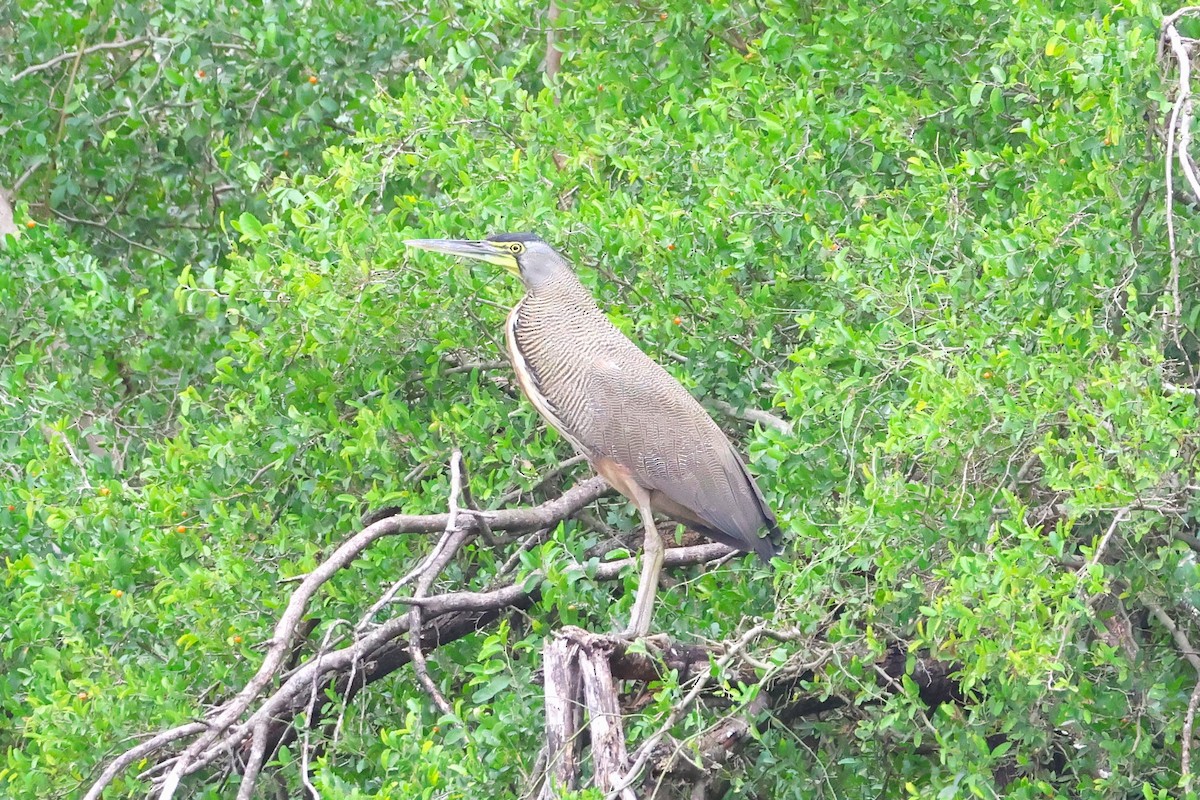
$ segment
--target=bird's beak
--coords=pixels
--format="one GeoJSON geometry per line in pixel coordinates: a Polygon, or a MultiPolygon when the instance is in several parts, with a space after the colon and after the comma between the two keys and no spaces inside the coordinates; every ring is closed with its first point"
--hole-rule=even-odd
{"type": "Polygon", "coordinates": [[[501,266],[515,274],[519,274],[518,262],[511,252],[489,241],[454,240],[438,239],[416,239],[403,242],[407,247],[447,254],[464,258],[483,261],[501,266]]]}

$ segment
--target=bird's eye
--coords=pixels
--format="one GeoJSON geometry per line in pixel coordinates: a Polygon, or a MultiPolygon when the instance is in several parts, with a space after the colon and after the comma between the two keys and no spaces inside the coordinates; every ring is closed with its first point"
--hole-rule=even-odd
{"type": "Polygon", "coordinates": [[[509,244],[509,250],[514,254],[519,254],[525,250],[524,245],[518,242],[513,242],[509,244]]]}

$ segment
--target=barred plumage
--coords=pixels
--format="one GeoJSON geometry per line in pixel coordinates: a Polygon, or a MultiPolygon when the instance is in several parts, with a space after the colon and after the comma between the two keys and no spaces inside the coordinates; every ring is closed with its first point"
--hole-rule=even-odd
{"type": "Polygon", "coordinates": [[[654,510],[683,523],[711,538],[768,560],[777,552],[779,531],[775,518],[739,455],[713,420],[679,382],[629,340],[603,314],[564,258],[533,234],[499,234],[484,241],[410,240],[407,245],[498,264],[520,275],[528,292],[507,318],[506,333],[508,353],[521,389],[542,416],[583,454],[603,477],[637,505],[646,531],[644,565],[627,635],[640,636],[648,632],[664,546],[653,518],[654,510]],[[765,527],[769,536],[758,536],[765,527]]]}
{"type": "Polygon", "coordinates": [[[508,353],[518,374],[529,374],[521,389],[547,421],[594,463],[604,456],[632,470],[639,483],[692,513],[683,516],[676,507],[659,509],[716,540],[768,559],[777,552],[775,543],[757,534],[764,527],[777,535],[775,518],[737,452],[710,416],[679,382],[620,332],[602,312],[571,270],[563,269],[549,282],[530,290],[510,314],[507,329],[508,353]]]}

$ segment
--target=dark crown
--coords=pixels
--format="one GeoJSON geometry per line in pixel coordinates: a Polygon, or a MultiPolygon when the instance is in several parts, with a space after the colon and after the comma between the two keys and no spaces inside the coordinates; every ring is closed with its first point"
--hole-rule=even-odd
{"type": "Polygon", "coordinates": [[[490,235],[486,237],[487,241],[500,243],[509,242],[541,242],[541,238],[533,233],[502,233],[490,235]]]}

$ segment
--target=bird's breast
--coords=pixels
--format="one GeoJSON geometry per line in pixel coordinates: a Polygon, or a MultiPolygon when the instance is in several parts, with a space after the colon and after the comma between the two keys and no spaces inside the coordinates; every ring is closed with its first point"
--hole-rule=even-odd
{"type": "Polygon", "coordinates": [[[585,371],[573,364],[581,354],[561,337],[561,324],[556,325],[528,306],[526,297],[511,310],[506,323],[506,343],[509,359],[522,392],[542,417],[582,454],[591,458],[595,455],[579,438],[582,412],[586,411],[587,391],[585,371]]]}

